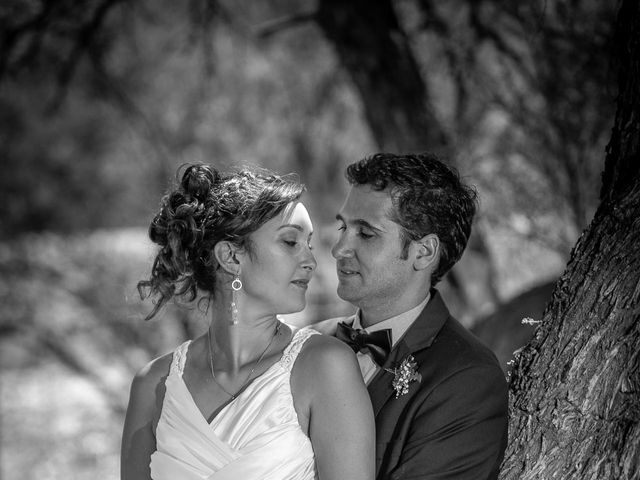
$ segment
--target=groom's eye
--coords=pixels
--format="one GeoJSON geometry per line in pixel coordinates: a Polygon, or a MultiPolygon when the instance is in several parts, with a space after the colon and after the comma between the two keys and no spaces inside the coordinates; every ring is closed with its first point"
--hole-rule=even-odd
{"type": "Polygon", "coordinates": [[[369,239],[373,237],[374,235],[363,230],[358,231],[358,235],[365,239],[369,239]]]}

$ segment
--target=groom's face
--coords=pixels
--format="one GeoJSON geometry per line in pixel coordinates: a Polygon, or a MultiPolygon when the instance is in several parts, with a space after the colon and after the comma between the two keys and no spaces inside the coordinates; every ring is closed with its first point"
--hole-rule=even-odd
{"type": "Polygon", "coordinates": [[[345,202],[337,216],[339,224],[339,237],[332,249],[332,254],[337,261],[338,295],[343,299],[361,308],[363,313],[393,310],[393,305],[402,301],[411,283],[413,270],[411,260],[402,258],[401,226],[389,219],[393,206],[388,190],[377,191],[366,185],[352,186],[345,202]]]}

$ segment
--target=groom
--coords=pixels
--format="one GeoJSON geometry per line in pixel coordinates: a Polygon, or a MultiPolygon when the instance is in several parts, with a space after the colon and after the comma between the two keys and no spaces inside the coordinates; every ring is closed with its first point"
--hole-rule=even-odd
{"type": "Polygon", "coordinates": [[[331,252],[337,261],[338,295],[359,308],[354,316],[320,322],[315,328],[343,339],[355,350],[372,401],[376,422],[376,479],[497,479],[507,440],[507,387],[503,373],[492,352],[450,315],[438,291],[433,288],[461,256],[468,240],[476,207],[476,191],[461,182],[457,173],[429,154],[413,155],[378,154],[348,166],[346,173],[351,189],[338,216],[340,235],[331,252]]]}

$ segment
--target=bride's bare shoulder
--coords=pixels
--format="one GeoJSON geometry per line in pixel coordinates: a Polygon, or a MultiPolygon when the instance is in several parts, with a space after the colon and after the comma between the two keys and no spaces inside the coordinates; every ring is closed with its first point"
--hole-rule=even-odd
{"type": "Polygon", "coordinates": [[[345,370],[359,371],[354,351],[343,342],[332,336],[326,335],[316,334],[307,339],[302,348],[298,356],[295,366],[296,373],[302,375],[307,378],[316,380],[324,378],[328,375],[343,375],[345,370]]]}

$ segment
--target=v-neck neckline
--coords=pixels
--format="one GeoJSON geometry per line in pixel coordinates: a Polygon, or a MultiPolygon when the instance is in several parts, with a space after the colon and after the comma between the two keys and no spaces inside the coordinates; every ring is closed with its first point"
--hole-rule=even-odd
{"type": "Polygon", "coordinates": [[[231,405],[236,402],[239,398],[244,396],[247,391],[254,385],[257,380],[263,377],[278,365],[281,365],[283,359],[292,345],[295,338],[302,329],[298,329],[292,332],[291,338],[281,353],[279,358],[262,373],[254,378],[241,389],[236,395],[225,402],[207,417],[202,411],[185,381],[183,377],[184,373],[184,367],[188,358],[189,348],[192,344],[191,340],[186,344],[182,369],[179,375],[180,381],[184,387],[192,404],[198,412],[200,417],[207,425],[212,426],[215,420],[231,405]]]}

